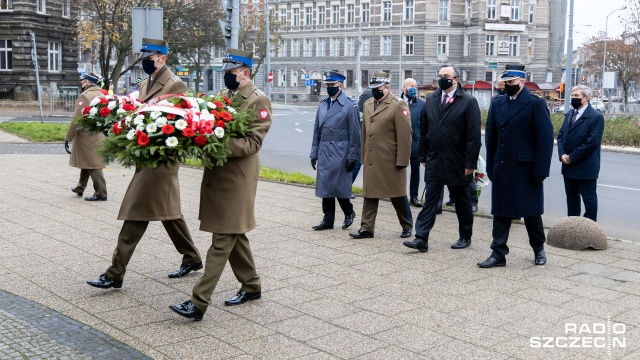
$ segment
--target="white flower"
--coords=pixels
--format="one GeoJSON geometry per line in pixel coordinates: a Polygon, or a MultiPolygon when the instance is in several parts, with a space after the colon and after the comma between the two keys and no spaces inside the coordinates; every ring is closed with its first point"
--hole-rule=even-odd
{"type": "Polygon", "coordinates": [[[170,137],[169,137],[165,140],[165,144],[169,147],[176,147],[178,144],[178,140],[176,137],[172,136],[170,137]]]}
{"type": "Polygon", "coordinates": [[[91,101],[89,105],[93,107],[94,106],[96,106],[99,102],[100,101],[99,97],[96,97],[92,100],[91,101]]]}
{"type": "Polygon", "coordinates": [[[174,105],[172,104],[167,100],[162,100],[157,103],[159,105],[174,105]]]}
{"type": "Polygon", "coordinates": [[[162,112],[158,111],[152,111],[150,115],[153,120],[154,118],[154,120],[162,115],[162,112]]]}
{"type": "Polygon", "coordinates": [[[132,118],[131,120],[131,116],[127,116],[126,118],[125,116],[125,123],[128,127],[130,125],[132,118]]]}
{"type": "Polygon", "coordinates": [[[200,119],[203,120],[215,120],[214,115],[208,112],[209,111],[205,112],[203,111],[200,115],[200,119]]]}
{"type": "Polygon", "coordinates": [[[111,100],[115,98],[115,96],[110,94],[111,95],[107,95],[106,98],[109,100],[111,100]]]}
{"type": "Polygon", "coordinates": [[[142,125],[144,121],[144,115],[137,115],[133,122],[134,122],[135,125],[142,125]]]}
{"type": "Polygon", "coordinates": [[[167,124],[167,118],[163,116],[161,116],[156,119],[155,123],[158,127],[162,127],[167,124]]]}
{"type": "Polygon", "coordinates": [[[207,105],[210,109],[216,109],[216,105],[212,102],[207,102],[206,106],[207,105]]]}
{"type": "Polygon", "coordinates": [[[158,127],[157,126],[155,123],[148,123],[146,127],[146,132],[150,134],[156,132],[158,127]]]}
{"type": "Polygon", "coordinates": [[[200,104],[206,102],[201,98],[197,98],[197,102],[200,104]]]}
{"type": "Polygon", "coordinates": [[[237,112],[233,107],[229,106],[228,105],[227,110],[228,112],[232,114],[235,114],[237,112]]]}
{"type": "Polygon", "coordinates": [[[137,131],[133,129],[130,129],[126,136],[128,140],[134,140],[136,136],[136,133],[137,131]]]}
{"type": "Polygon", "coordinates": [[[89,115],[92,116],[94,116],[98,111],[98,109],[94,107],[93,106],[89,112],[89,115]]]}
{"type": "Polygon", "coordinates": [[[214,129],[214,133],[216,137],[221,138],[224,136],[225,132],[223,128],[221,127],[217,127],[214,129]]]}
{"type": "Polygon", "coordinates": [[[119,108],[118,107],[117,114],[122,114],[128,112],[124,110],[125,109],[119,108]]]}
{"type": "Polygon", "coordinates": [[[139,131],[143,131],[145,128],[146,127],[142,124],[140,124],[136,126],[136,132],[139,131]]]}
{"type": "Polygon", "coordinates": [[[186,128],[188,124],[187,123],[184,119],[179,119],[181,120],[177,120],[174,125],[177,130],[182,130],[186,128]]]}
{"type": "Polygon", "coordinates": [[[117,105],[116,101],[110,101],[107,106],[110,110],[113,110],[117,105]]]}

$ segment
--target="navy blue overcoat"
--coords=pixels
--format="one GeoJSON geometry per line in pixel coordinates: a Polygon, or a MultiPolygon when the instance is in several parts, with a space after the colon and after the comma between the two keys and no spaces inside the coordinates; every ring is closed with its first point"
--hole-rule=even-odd
{"type": "Polygon", "coordinates": [[[558,153],[559,159],[564,153],[570,156],[571,165],[562,164],[562,174],[567,178],[581,180],[593,180],[599,178],[601,143],[604,127],[604,119],[603,115],[588,104],[582,115],[578,118],[574,124],[571,123],[575,110],[570,111],[566,114],[564,123],[559,132],[557,137],[558,153]]]}

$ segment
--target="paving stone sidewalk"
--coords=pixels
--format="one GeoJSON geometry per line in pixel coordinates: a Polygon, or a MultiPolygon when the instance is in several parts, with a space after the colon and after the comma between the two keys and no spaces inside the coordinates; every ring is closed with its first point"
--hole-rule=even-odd
{"type": "MultiPolygon", "coordinates": [[[[199,272],[182,279],[168,279],[166,274],[176,269],[181,260],[159,221],[151,224],[132,259],[122,289],[102,291],[84,283],[107,269],[122,222],[115,219],[133,170],[114,166],[105,170],[109,193],[108,202],[88,203],[71,193],[80,171],[68,166],[68,155],[0,155],[0,291],[40,304],[62,318],[87,325],[94,337],[90,341],[122,343],[154,359],[546,359],[640,359],[640,245],[616,241],[605,251],[571,251],[547,247],[549,262],[545,267],[535,267],[523,225],[512,226],[507,268],[480,270],[474,264],[490,255],[491,220],[476,216],[472,247],[460,251],[448,248],[457,238],[456,214],[448,212],[438,216],[428,253],[417,253],[401,245],[400,229],[391,203],[381,202],[374,239],[352,240],[344,229],[315,232],[310,227],[321,219],[321,205],[311,188],[260,181],[256,212],[258,228],[248,233],[263,286],[263,299],[235,307],[225,307],[222,302],[240,287],[228,267],[211,299],[213,303],[201,323],[183,319],[171,312],[166,306],[188,299],[199,272]],[[608,329],[604,334],[566,334],[565,327],[599,331],[600,323],[608,329]],[[554,347],[536,348],[536,337],[554,347]]],[[[201,170],[183,167],[180,172],[183,212],[198,248],[204,254],[210,245],[210,234],[198,231],[198,211],[201,170]]],[[[9,353],[21,348],[15,330],[26,323],[7,308],[7,301],[0,301],[0,350],[9,353]]],[[[57,338],[41,330],[34,345],[54,346],[57,338]]],[[[360,197],[354,201],[358,215],[352,230],[357,229],[363,202],[360,197]]],[[[23,316],[38,314],[32,306],[23,316]]],[[[68,342],[81,341],[70,332],[68,342]]]]}

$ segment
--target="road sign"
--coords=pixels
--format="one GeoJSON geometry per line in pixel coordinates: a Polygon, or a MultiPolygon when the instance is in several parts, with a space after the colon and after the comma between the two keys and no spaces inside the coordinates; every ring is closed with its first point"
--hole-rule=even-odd
{"type": "Polygon", "coordinates": [[[304,79],[307,80],[310,78],[310,75],[307,73],[304,74],[304,79]]]}
{"type": "Polygon", "coordinates": [[[267,77],[268,82],[271,83],[273,82],[273,74],[274,73],[270,72],[267,77]]]}
{"type": "Polygon", "coordinates": [[[467,84],[472,85],[476,84],[475,83],[475,81],[468,81],[467,84]]]}
{"type": "Polygon", "coordinates": [[[497,65],[490,65],[489,64],[488,69],[497,69],[497,65]]]}
{"type": "Polygon", "coordinates": [[[305,86],[314,86],[315,84],[315,80],[305,80],[305,86]]]}

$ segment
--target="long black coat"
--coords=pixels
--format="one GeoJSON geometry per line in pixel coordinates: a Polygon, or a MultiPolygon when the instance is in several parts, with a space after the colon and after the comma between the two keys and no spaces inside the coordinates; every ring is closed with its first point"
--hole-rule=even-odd
{"type": "Polygon", "coordinates": [[[583,180],[590,180],[597,179],[599,175],[601,143],[604,127],[604,120],[603,115],[594,109],[588,104],[582,115],[578,118],[574,124],[570,124],[575,110],[568,112],[565,117],[565,120],[557,136],[558,154],[560,158],[564,154],[568,154],[571,161],[570,165],[562,164],[562,174],[567,178],[583,180]]]}
{"type": "Polygon", "coordinates": [[[442,90],[439,89],[427,97],[425,106],[421,118],[420,131],[419,162],[426,163],[425,176],[425,181],[436,184],[449,185],[464,185],[470,183],[472,175],[465,176],[465,169],[476,169],[481,145],[480,119],[481,115],[479,106],[476,99],[464,91],[459,85],[452,98],[445,107],[441,109],[442,90]]]}
{"type": "Polygon", "coordinates": [[[505,95],[493,101],[490,107],[485,132],[486,159],[487,173],[492,183],[492,215],[512,218],[538,216],[544,214],[544,199],[543,186],[536,185],[535,177],[548,177],[549,173],[554,141],[553,129],[548,109],[544,100],[531,93],[524,87],[510,106],[510,97],[505,95]]]}
{"type": "MultiPolygon", "coordinates": [[[[424,112],[425,103],[425,99],[417,98],[411,102],[409,106],[409,111],[411,115],[412,137],[411,158],[417,158],[419,155],[420,123],[423,110],[424,112]]],[[[400,96],[406,103],[407,99],[404,93],[400,96]]]]}

